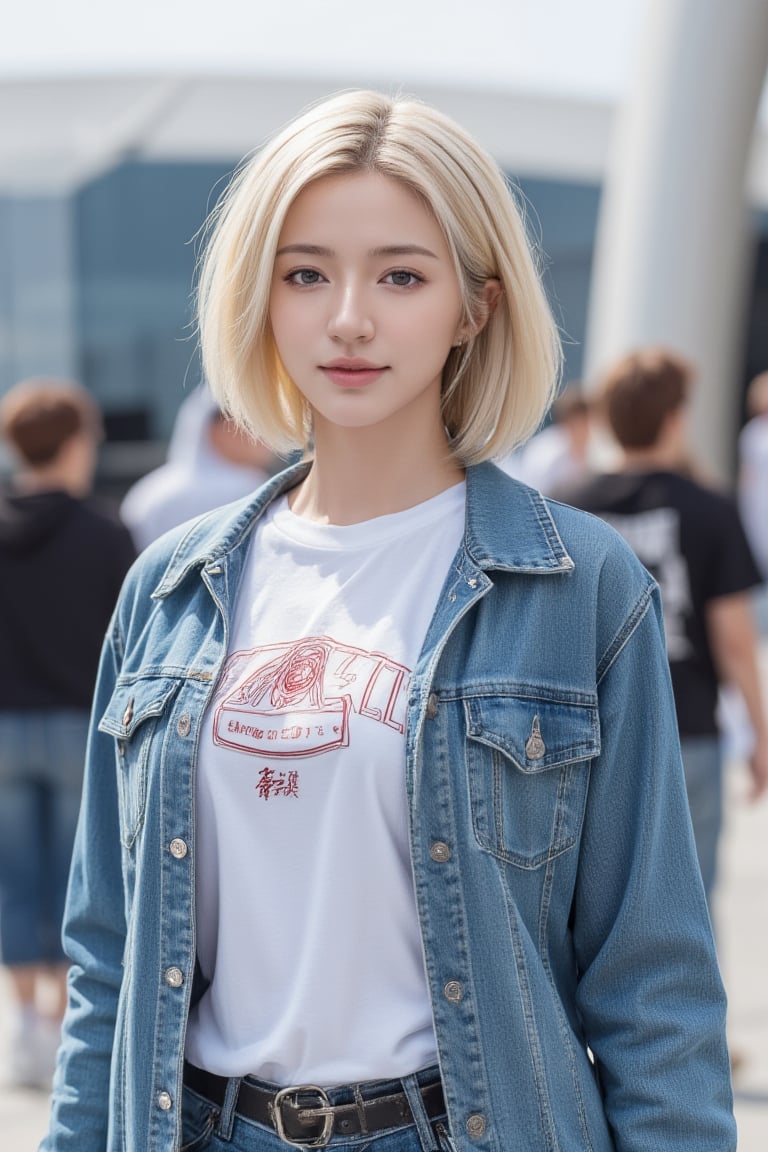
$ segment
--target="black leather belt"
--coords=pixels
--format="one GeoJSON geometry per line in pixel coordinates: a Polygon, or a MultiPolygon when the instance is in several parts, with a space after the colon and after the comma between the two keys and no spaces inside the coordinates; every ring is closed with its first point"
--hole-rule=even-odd
{"type": "MultiPolygon", "coordinates": [[[[272,1128],[285,1143],[300,1147],[324,1147],[336,1135],[372,1134],[385,1129],[412,1123],[413,1116],[406,1094],[400,1092],[363,1100],[359,1085],[355,1090],[355,1100],[350,1103],[332,1105],[325,1089],[310,1085],[289,1087],[273,1092],[244,1080],[240,1084],[235,1111],[242,1116],[272,1128]]],[[[184,1084],[220,1108],[224,1102],[228,1079],[205,1071],[184,1062],[184,1084]]],[[[420,1089],[427,1117],[433,1119],[446,1114],[442,1085],[439,1080],[420,1089]]]]}

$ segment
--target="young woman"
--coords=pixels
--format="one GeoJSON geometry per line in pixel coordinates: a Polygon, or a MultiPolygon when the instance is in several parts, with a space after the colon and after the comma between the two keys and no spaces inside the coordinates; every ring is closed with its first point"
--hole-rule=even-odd
{"type": "Polygon", "coordinates": [[[286,1146],[343,1148],[349,1152],[707,1150],[735,1148],[721,986],[689,825],[656,588],[619,538],[597,519],[546,501],[490,464],[540,424],[558,377],[558,340],[515,207],[497,167],[460,128],[427,106],[361,91],[329,100],[295,122],[241,171],[219,210],[201,274],[201,330],[206,373],[222,406],[277,451],[312,445],[311,455],[242,502],[210,514],[151,545],[128,577],[103,653],[65,937],[72,963],[70,999],[47,1152],[278,1151],[286,1146]]]}

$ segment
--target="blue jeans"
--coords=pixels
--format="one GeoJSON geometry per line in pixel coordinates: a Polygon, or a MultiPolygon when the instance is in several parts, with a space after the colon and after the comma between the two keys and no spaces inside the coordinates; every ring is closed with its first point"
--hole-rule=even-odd
{"type": "Polygon", "coordinates": [[[699,737],[686,737],[681,740],[681,749],[689,804],[698,858],[707,900],[711,904],[711,895],[715,884],[717,868],[717,853],[723,817],[722,784],[722,756],[719,736],[703,736],[699,737]]]}
{"type": "MultiPolygon", "coordinates": [[[[280,1139],[272,1129],[241,1116],[233,1110],[237,1081],[230,1081],[231,1089],[223,1107],[219,1108],[185,1085],[182,1102],[182,1133],[181,1152],[286,1152],[290,1145],[280,1139]]],[[[417,1085],[435,1079],[437,1069],[430,1069],[399,1081],[369,1082],[359,1086],[364,1099],[406,1091],[416,1121],[372,1134],[351,1136],[333,1135],[327,1146],[335,1152],[436,1152],[454,1152],[454,1146],[447,1132],[447,1122],[440,1118],[430,1121],[424,1111],[417,1085]]],[[[351,1102],[355,1099],[351,1087],[325,1089],[332,1105],[351,1102]]],[[[274,1090],[276,1086],[248,1077],[249,1082],[274,1090]]]]}
{"type": "Polygon", "coordinates": [[[84,711],[0,712],[0,960],[7,965],[63,963],[65,959],[61,944],[61,926],[76,823],[78,817],[89,715],[84,711]]]}

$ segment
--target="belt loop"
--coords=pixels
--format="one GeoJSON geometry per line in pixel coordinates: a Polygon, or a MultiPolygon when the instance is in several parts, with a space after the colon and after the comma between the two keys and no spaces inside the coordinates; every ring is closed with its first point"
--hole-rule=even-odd
{"type": "Polygon", "coordinates": [[[216,1131],[216,1135],[227,1144],[231,1141],[236,1109],[242,1078],[232,1076],[228,1081],[216,1131]]]}
{"type": "Polygon", "coordinates": [[[365,1105],[359,1083],[354,1086],[354,1097],[357,1110],[361,1134],[368,1135],[368,1130],[365,1109],[365,1105]]]}
{"type": "Polygon", "coordinates": [[[424,1152],[434,1152],[435,1144],[435,1138],[425,1108],[417,1075],[413,1074],[402,1078],[403,1089],[409,1104],[421,1144],[424,1152]]]}

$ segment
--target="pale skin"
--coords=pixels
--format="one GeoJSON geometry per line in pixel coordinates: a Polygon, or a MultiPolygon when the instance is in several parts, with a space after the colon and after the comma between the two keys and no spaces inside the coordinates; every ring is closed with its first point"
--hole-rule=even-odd
{"type": "MultiPolygon", "coordinates": [[[[749,759],[751,782],[749,797],[755,801],[768,790],[768,724],[765,713],[758,661],[756,631],[749,592],[711,599],[706,608],[706,625],[713,656],[722,681],[735,686],[742,695],[754,735],[754,744],[749,759]]],[[[667,415],[655,444],[646,449],[624,450],[622,454],[622,468],[627,471],[676,470],[687,457],[687,415],[685,406],[667,415]]]]}
{"type": "MultiPolygon", "coordinates": [[[[270,324],[283,364],[311,409],[314,438],[314,462],[306,480],[292,493],[292,511],[314,521],[345,525],[396,512],[427,500],[464,479],[464,470],[451,455],[440,409],[442,370],[452,347],[475,336],[481,327],[465,317],[458,278],[441,228],[426,206],[402,183],[373,172],[325,177],[306,187],[291,205],[280,236],[270,295],[270,324]]],[[[490,313],[501,289],[496,280],[487,280],[482,297],[490,313]]]]}

